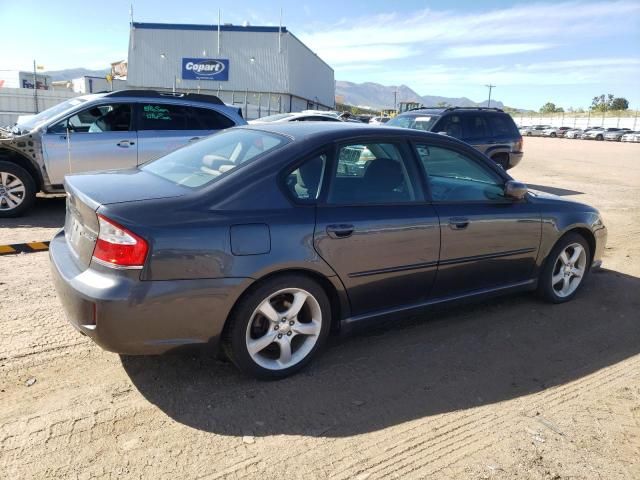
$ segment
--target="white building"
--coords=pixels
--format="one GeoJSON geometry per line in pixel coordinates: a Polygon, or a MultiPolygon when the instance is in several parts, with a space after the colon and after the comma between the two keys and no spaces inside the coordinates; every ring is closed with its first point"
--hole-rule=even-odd
{"type": "MultiPolygon", "coordinates": [[[[27,88],[34,89],[34,73],[32,72],[13,70],[0,70],[0,88],[27,88]]],[[[49,89],[51,84],[51,76],[41,74],[37,73],[36,76],[37,88],[43,90],[49,89]]]]}
{"type": "Polygon", "coordinates": [[[250,107],[244,110],[247,118],[278,112],[333,108],[335,95],[334,70],[284,27],[139,23],[133,22],[131,26],[129,46],[127,84],[129,88],[174,89],[178,91],[198,91],[217,94],[225,102],[250,107]]]}

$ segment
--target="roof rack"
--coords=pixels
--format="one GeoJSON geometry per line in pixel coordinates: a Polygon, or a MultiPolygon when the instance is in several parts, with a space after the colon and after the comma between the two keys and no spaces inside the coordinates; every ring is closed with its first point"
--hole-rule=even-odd
{"type": "Polygon", "coordinates": [[[435,109],[446,111],[461,110],[488,110],[500,112],[503,112],[503,109],[498,108],[494,107],[472,107],[452,106],[448,107],[438,106],[424,106],[422,107],[418,107],[407,110],[408,111],[435,109]]]}
{"type": "Polygon", "coordinates": [[[128,97],[133,96],[138,97],[161,98],[179,98],[216,104],[223,105],[224,103],[217,96],[194,93],[167,92],[163,92],[152,90],[119,90],[117,91],[109,92],[104,96],[111,97],[128,97]]]}

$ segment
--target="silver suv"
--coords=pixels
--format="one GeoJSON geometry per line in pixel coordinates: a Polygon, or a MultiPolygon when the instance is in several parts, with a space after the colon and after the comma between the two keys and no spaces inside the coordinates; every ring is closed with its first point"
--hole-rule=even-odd
{"type": "Polygon", "coordinates": [[[38,191],[46,193],[64,193],[64,175],[71,173],[128,168],[136,166],[216,131],[246,123],[237,107],[228,106],[215,96],[195,94],[175,94],[144,90],[124,90],[115,92],[83,96],[70,99],[9,128],[0,129],[0,217],[19,216],[31,206],[38,191]]]}

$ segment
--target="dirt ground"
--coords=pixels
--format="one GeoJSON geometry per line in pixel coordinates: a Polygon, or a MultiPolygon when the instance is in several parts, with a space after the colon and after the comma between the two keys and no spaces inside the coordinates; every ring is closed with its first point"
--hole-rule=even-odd
{"type": "MultiPolygon", "coordinates": [[[[383,328],[348,338],[333,338],[325,353],[305,372],[280,382],[263,383],[240,376],[233,367],[199,351],[160,357],[121,357],[101,350],[67,324],[51,283],[46,252],[0,257],[0,479],[168,478],[365,479],[389,478],[514,479],[640,479],[640,145],[536,138],[526,139],[524,162],[511,172],[515,177],[541,189],[595,205],[602,211],[610,233],[603,270],[592,275],[578,297],[569,304],[551,306],[530,295],[519,295],[470,306],[431,312],[425,317],[399,320],[383,328]]],[[[33,214],[17,220],[0,220],[0,244],[49,239],[63,221],[64,199],[40,199],[33,214]]]]}

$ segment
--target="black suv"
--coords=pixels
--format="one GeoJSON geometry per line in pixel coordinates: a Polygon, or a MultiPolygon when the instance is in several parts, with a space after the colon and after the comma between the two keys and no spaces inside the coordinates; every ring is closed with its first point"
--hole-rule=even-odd
{"type": "Polygon", "coordinates": [[[506,170],[514,167],[520,162],[523,156],[523,140],[513,119],[501,109],[476,107],[423,107],[404,112],[386,123],[386,126],[409,128],[445,134],[465,141],[489,157],[506,170]]]}

